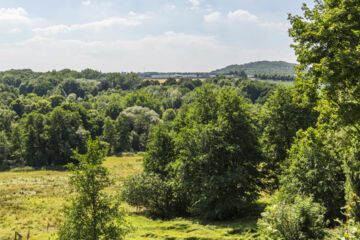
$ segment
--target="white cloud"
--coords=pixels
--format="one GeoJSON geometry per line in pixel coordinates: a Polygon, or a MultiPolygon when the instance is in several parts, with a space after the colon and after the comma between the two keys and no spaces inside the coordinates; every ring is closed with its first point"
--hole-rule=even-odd
{"type": "Polygon", "coordinates": [[[134,12],[129,12],[128,17],[124,18],[115,17],[113,18],[109,18],[99,21],[91,22],[83,24],[79,24],[67,25],[61,24],[43,28],[37,28],[33,29],[34,32],[39,34],[52,35],[64,33],[69,33],[74,31],[85,30],[90,30],[97,31],[102,29],[111,27],[116,26],[123,26],[127,27],[140,25],[147,17],[146,15],[137,14],[134,12]]]}
{"type": "Polygon", "coordinates": [[[81,4],[85,6],[87,6],[91,5],[91,1],[89,0],[85,1],[81,1],[83,2],[81,4]]]}
{"type": "Polygon", "coordinates": [[[21,7],[17,8],[0,8],[0,24],[19,24],[30,23],[31,21],[32,20],[28,17],[28,13],[22,8],[21,7]]]}
{"type": "Polygon", "coordinates": [[[241,9],[239,9],[235,11],[234,12],[230,11],[227,16],[228,16],[228,19],[232,21],[243,21],[254,22],[258,20],[258,17],[245,10],[241,9]]]}
{"type": "Polygon", "coordinates": [[[189,4],[190,3],[192,5],[192,9],[193,9],[197,8],[200,4],[200,0],[187,0],[189,4]]]}
{"type": "Polygon", "coordinates": [[[211,23],[212,22],[216,22],[220,20],[221,18],[221,13],[217,11],[204,16],[204,20],[207,22],[211,23]]]}
{"type": "Polygon", "coordinates": [[[276,29],[283,30],[287,30],[290,26],[291,25],[287,23],[275,22],[263,22],[256,25],[258,25],[258,26],[266,28],[276,29]]]}
{"type": "Polygon", "coordinates": [[[176,9],[176,5],[172,4],[166,4],[164,7],[165,9],[172,10],[176,9]]]}
{"type": "Polygon", "coordinates": [[[0,48],[0,69],[23,68],[30,68],[36,71],[46,71],[54,69],[60,69],[69,68],[79,70],[90,67],[96,69],[106,72],[119,71],[143,71],[144,67],[149,71],[208,71],[232,64],[237,64],[264,59],[271,60],[278,60],[295,61],[294,55],[290,48],[272,49],[243,49],[235,47],[226,46],[222,44],[213,36],[195,35],[172,32],[167,32],[159,35],[147,36],[137,40],[93,41],[89,42],[78,40],[70,40],[58,39],[54,37],[48,37],[38,36],[20,43],[14,43],[0,48]]]}
{"type": "Polygon", "coordinates": [[[21,32],[22,30],[19,28],[14,28],[10,30],[9,33],[12,34],[16,34],[21,32]]]}
{"type": "Polygon", "coordinates": [[[223,60],[228,61],[229,57],[233,52],[230,48],[219,43],[214,36],[195,35],[172,32],[171,31],[159,35],[147,36],[137,40],[93,41],[89,42],[78,40],[67,40],[48,37],[37,36],[33,38],[5,48],[0,48],[0,65],[2,69],[17,68],[31,68],[38,71],[44,71],[55,69],[71,68],[80,70],[89,67],[105,71],[142,71],[145,66],[147,70],[166,71],[208,71],[218,67],[218,62],[223,60]]]}

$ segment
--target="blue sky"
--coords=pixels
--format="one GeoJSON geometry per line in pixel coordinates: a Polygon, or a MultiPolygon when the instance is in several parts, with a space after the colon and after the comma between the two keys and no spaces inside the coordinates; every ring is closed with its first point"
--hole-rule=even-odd
{"type": "Polygon", "coordinates": [[[291,41],[287,33],[288,24],[287,13],[300,14],[303,1],[311,6],[313,1],[307,0],[112,0],[0,0],[0,70],[15,68],[29,68],[39,71],[68,68],[79,70],[89,67],[106,72],[116,71],[209,71],[232,64],[238,64],[260,60],[280,60],[295,62],[296,58],[290,46],[291,41]]]}

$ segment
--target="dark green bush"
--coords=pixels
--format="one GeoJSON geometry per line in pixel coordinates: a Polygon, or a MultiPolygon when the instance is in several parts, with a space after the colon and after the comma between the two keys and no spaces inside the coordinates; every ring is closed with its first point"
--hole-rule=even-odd
{"type": "Polygon", "coordinates": [[[132,206],[140,208],[146,208],[153,215],[161,217],[168,216],[173,212],[173,192],[170,183],[163,181],[158,175],[149,173],[143,173],[141,174],[135,175],[129,178],[125,181],[124,186],[122,193],[122,199],[132,206]]]}

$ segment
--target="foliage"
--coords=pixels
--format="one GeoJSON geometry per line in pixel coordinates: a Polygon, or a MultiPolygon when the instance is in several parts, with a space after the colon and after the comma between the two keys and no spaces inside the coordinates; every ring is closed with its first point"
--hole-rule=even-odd
{"type": "Polygon", "coordinates": [[[129,140],[130,124],[131,124],[129,119],[124,115],[126,114],[119,114],[119,115],[115,121],[114,125],[115,129],[114,128],[115,134],[115,141],[116,139],[115,150],[117,152],[122,152],[128,150],[129,150],[129,140]]]}
{"type": "Polygon", "coordinates": [[[175,119],[176,115],[176,113],[174,109],[169,108],[168,110],[167,108],[166,112],[165,110],[162,116],[162,120],[167,121],[173,121],[175,119]]]}
{"type": "Polygon", "coordinates": [[[292,26],[289,32],[295,43],[293,46],[298,57],[300,64],[297,69],[298,77],[301,87],[305,89],[308,97],[312,97],[315,94],[319,94],[330,102],[335,105],[334,111],[338,111],[344,124],[348,124],[352,125],[357,124],[359,117],[359,109],[360,103],[358,99],[358,95],[360,88],[358,79],[359,73],[359,54],[358,47],[360,43],[359,34],[357,30],[358,23],[357,19],[360,15],[358,8],[358,2],[353,0],[346,0],[342,1],[332,0],[318,1],[312,10],[305,6],[303,8],[304,16],[288,16],[292,26]]]}
{"type": "Polygon", "coordinates": [[[345,196],[344,192],[345,176],[342,166],[342,159],[339,153],[336,151],[338,142],[336,141],[337,137],[335,133],[325,126],[319,126],[318,129],[309,128],[307,131],[299,133],[297,139],[289,152],[289,157],[286,163],[288,165],[281,180],[282,190],[293,196],[297,194],[303,194],[313,196],[314,201],[322,204],[326,209],[326,213],[325,217],[330,220],[341,217],[340,210],[345,204],[344,198],[345,196]]]}
{"type": "Polygon", "coordinates": [[[50,114],[47,120],[47,144],[47,154],[50,158],[48,163],[56,165],[64,165],[69,162],[69,160],[72,155],[71,149],[78,147],[80,151],[84,151],[83,147],[88,136],[86,132],[83,135],[81,128],[80,129],[81,124],[80,115],[76,112],[72,112],[64,109],[60,107],[56,107],[50,114]]]}
{"type": "Polygon", "coordinates": [[[126,223],[124,219],[124,214],[120,209],[120,203],[117,198],[104,193],[104,189],[110,186],[112,182],[109,177],[109,173],[107,169],[101,165],[106,155],[107,150],[101,147],[100,142],[96,141],[88,140],[87,145],[87,153],[83,154],[79,154],[79,152],[74,152],[74,157],[79,163],[78,167],[70,163],[69,167],[73,173],[70,179],[70,185],[73,187],[74,195],[71,199],[71,205],[64,208],[65,217],[65,221],[59,232],[59,239],[69,240],[70,239],[87,239],[91,240],[104,239],[123,239],[128,231],[126,223]]]}
{"type": "Polygon", "coordinates": [[[126,95],[124,99],[124,104],[125,108],[136,106],[146,107],[151,109],[158,113],[160,112],[160,104],[158,100],[152,96],[151,95],[150,93],[143,91],[135,91],[137,92],[133,92],[126,95]]]}
{"type": "Polygon", "coordinates": [[[24,156],[26,160],[26,165],[36,167],[49,165],[48,160],[46,154],[46,144],[45,121],[45,116],[41,114],[37,113],[30,113],[24,120],[24,126],[25,131],[24,133],[25,143],[25,147],[24,156]]]}
{"type": "Polygon", "coordinates": [[[152,131],[150,135],[150,140],[147,146],[148,151],[146,153],[143,160],[144,168],[145,172],[148,172],[158,174],[163,178],[166,178],[169,172],[169,163],[174,162],[175,158],[175,144],[174,139],[169,135],[168,130],[164,125],[158,124],[152,131]]]}
{"type": "MultiPolygon", "coordinates": [[[[149,133],[152,127],[161,121],[159,115],[154,111],[146,107],[137,106],[133,106],[128,108],[123,111],[121,115],[121,119],[125,118],[128,123],[128,132],[130,132],[130,143],[129,143],[133,151],[143,151],[145,150],[149,133]]],[[[127,138],[123,138],[124,140],[127,138]]]]}
{"type": "Polygon", "coordinates": [[[269,179],[271,184],[270,188],[277,188],[279,183],[279,177],[281,173],[281,167],[288,155],[287,150],[289,150],[293,143],[297,132],[302,129],[305,130],[310,126],[314,126],[317,119],[318,113],[313,108],[313,104],[309,104],[303,101],[294,87],[287,87],[279,86],[275,91],[273,95],[270,96],[262,108],[259,117],[259,123],[262,130],[261,142],[263,151],[267,159],[267,163],[265,168],[269,175],[269,179]]]}
{"type": "Polygon", "coordinates": [[[145,208],[149,210],[153,215],[160,217],[168,217],[173,214],[174,206],[173,207],[174,198],[172,188],[170,183],[163,180],[159,175],[151,173],[143,173],[141,174],[135,175],[127,179],[124,183],[124,188],[122,192],[122,199],[132,206],[139,208],[145,208]]]}
{"type": "Polygon", "coordinates": [[[257,198],[260,185],[261,174],[258,170],[262,157],[253,126],[252,126],[246,104],[242,98],[237,95],[235,91],[225,88],[219,91],[214,90],[211,86],[205,85],[196,92],[197,96],[187,110],[178,115],[174,123],[174,137],[168,134],[166,125],[159,125],[155,128],[148,146],[148,150],[144,163],[145,171],[152,173],[157,173],[167,177],[168,181],[173,182],[176,202],[181,203],[178,209],[183,209],[183,214],[189,213],[195,216],[210,219],[223,219],[235,216],[246,210],[257,198]]]}
{"type": "Polygon", "coordinates": [[[252,103],[255,103],[264,104],[266,100],[271,94],[275,88],[274,85],[269,84],[258,81],[250,80],[243,80],[238,83],[238,87],[237,91],[238,91],[240,95],[247,99],[250,99],[252,103]]]}
{"type": "MultiPolygon", "coordinates": [[[[315,6],[311,9],[304,5],[303,10],[303,16],[288,16],[292,26],[289,32],[294,41],[293,47],[298,57],[298,61],[300,64],[297,68],[297,73],[298,85],[304,92],[305,97],[310,101],[314,101],[320,97],[330,105],[334,116],[336,116],[337,127],[341,128],[348,133],[344,136],[349,139],[350,144],[344,147],[343,152],[345,159],[345,168],[347,175],[346,194],[348,203],[350,200],[350,196],[353,192],[355,195],[353,211],[359,213],[360,203],[358,199],[360,186],[359,176],[358,151],[358,145],[360,129],[359,125],[360,115],[360,101],[358,97],[360,92],[359,77],[360,61],[358,60],[360,55],[359,49],[360,41],[358,28],[360,12],[358,6],[358,2],[354,0],[328,0],[324,1],[316,1],[315,6]]],[[[359,220],[358,214],[355,217],[359,220]]]]}
{"type": "MultiPolygon", "coordinates": [[[[162,120],[169,123],[175,120],[178,111],[185,105],[193,102],[197,95],[196,90],[204,83],[201,79],[181,78],[175,81],[171,80],[165,84],[161,84],[157,81],[143,81],[137,73],[104,73],[91,69],[86,69],[80,72],[66,69],[60,71],[36,72],[26,69],[0,72],[0,131],[4,131],[10,144],[7,161],[8,166],[13,167],[25,165],[38,167],[70,163],[71,149],[78,147],[81,152],[85,147],[85,140],[89,135],[94,139],[108,139],[111,143],[111,153],[120,153],[126,151],[145,151],[151,129],[162,120]],[[107,116],[111,118],[114,127],[113,134],[113,140],[109,140],[107,135],[112,131],[108,120],[104,123],[107,116]]],[[[274,88],[274,85],[243,79],[222,76],[214,79],[208,78],[205,82],[211,83],[213,88],[228,86],[233,88],[241,95],[253,102],[262,104],[274,88]]]]}
{"type": "Polygon", "coordinates": [[[258,225],[262,233],[272,239],[297,240],[324,239],[325,233],[325,223],[323,213],[324,215],[325,209],[320,204],[314,203],[311,197],[304,197],[299,195],[295,198],[293,203],[283,202],[279,202],[266,208],[266,212],[262,213],[262,218],[258,221],[258,225]]]}

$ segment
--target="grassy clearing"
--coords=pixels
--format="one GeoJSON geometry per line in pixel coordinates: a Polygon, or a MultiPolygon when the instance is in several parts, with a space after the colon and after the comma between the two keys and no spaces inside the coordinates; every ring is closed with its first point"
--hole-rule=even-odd
{"type": "MultiPolygon", "coordinates": [[[[62,218],[61,209],[68,193],[68,172],[64,171],[32,171],[28,172],[0,172],[0,240],[13,239],[15,230],[25,236],[30,231],[31,239],[43,240],[54,239],[57,228],[61,222],[62,218]]],[[[155,220],[147,217],[140,211],[124,204],[124,208],[128,213],[128,220],[133,227],[132,233],[128,235],[127,239],[189,239],[203,239],[251,239],[251,233],[247,233],[256,226],[256,218],[250,218],[225,222],[210,222],[204,223],[197,220],[179,218],[165,221],[161,220],[155,220]]],[[[108,157],[104,164],[109,170],[115,181],[115,185],[106,191],[116,194],[121,188],[123,179],[127,177],[142,171],[142,157],[138,156],[131,156],[127,157],[108,157]]]]}

